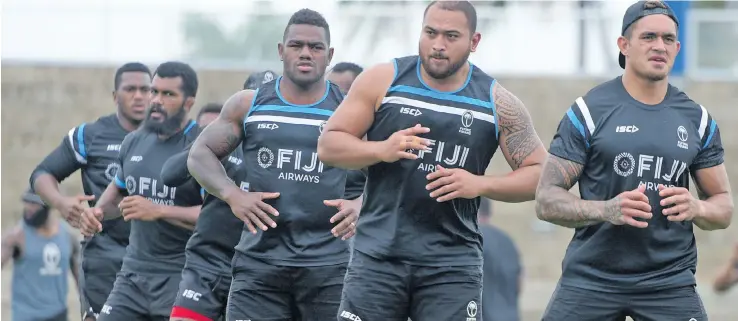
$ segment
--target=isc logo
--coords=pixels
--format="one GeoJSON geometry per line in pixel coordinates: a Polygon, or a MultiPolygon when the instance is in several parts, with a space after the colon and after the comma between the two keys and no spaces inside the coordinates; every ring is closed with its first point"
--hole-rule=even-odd
{"type": "Polygon", "coordinates": [[[259,125],[258,123],[257,129],[267,129],[272,130],[277,129],[280,127],[276,124],[272,123],[264,124],[266,123],[260,123],[259,125]]]}
{"type": "Polygon", "coordinates": [[[341,312],[340,316],[345,319],[347,319],[353,321],[361,321],[361,318],[354,314],[344,310],[344,311],[341,312]]]}
{"type": "Polygon", "coordinates": [[[634,133],[638,131],[639,129],[639,128],[633,125],[628,125],[630,126],[617,126],[616,128],[616,132],[621,133],[634,133]]]}
{"type": "Polygon", "coordinates": [[[185,289],[182,295],[182,296],[186,298],[192,299],[194,301],[199,301],[199,298],[203,295],[199,293],[191,290],[185,289]]]}
{"type": "Polygon", "coordinates": [[[412,115],[413,116],[417,116],[422,115],[422,112],[420,110],[413,108],[405,107],[401,107],[400,112],[404,114],[412,115]]]}

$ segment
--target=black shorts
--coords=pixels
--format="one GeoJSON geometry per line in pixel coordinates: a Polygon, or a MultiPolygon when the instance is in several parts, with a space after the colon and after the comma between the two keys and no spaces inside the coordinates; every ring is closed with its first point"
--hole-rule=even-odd
{"type": "Polygon", "coordinates": [[[543,316],[542,321],[567,321],[571,320],[584,321],[624,321],[629,316],[635,321],[708,321],[707,315],[700,298],[694,286],[689,286],[647,293],[630,293],[626,294],[601,292],[566,286],[559,285],[553,295],[543,316]]]}
{"type": "Polygon", "coordinates": [[[482,311],[480,303],[482,291],[482,266],[465,266],[431,267],[410,265],[395,261],[379,260],[355,250],[346,274],[339,312],[337,317],[338,321],[407,321],[409,317],[413,320],[457,320],[482,321],[482,311]]]}
{"type": "Polygon", "coordinates": [[[98,240],[94,240],[92,244],[85,244],[82,254],[82,260],[79,283],[80,306],[83,319],[91,317],[95,317],[99,314],[111,291],[116,280],[116,275],[120,271],[122,263],[122,257],[125,252],[125,248],[121,244],[121,249],[112,250],[111,248],[105,249],[100,247],[98,240]]]}
{"type": "Polygon", "coordinates": [[[97,321],[164,321],[169,320],[173,304],[177,293],[181,275],[144,275],[128,272],[119,272],[114,287],[100,313],[97,321]]]}
{"type": "Polygon", "coordinates": [[[217,320],[224,316],[232,277],[219,275],[194,267],[185,267],[182,272],[182,279],[179,285],[179,290],[172,309],[171,317],[185,318],[200,321],[210,321],[217,320]]]}
{"type": "Polygon", "coordinates": [[[341,291],[346,268],[346,263],[327,266],[307,267],[277,266],[252,258],[248,258],[237,252],[234,258],[233,280],[231,286],[228,300],[226,317],[227,321],[245,320],[260,321],[288,321],[295,320],[300,321],[329,320],[334,319],[340,303],[341,291]]]}

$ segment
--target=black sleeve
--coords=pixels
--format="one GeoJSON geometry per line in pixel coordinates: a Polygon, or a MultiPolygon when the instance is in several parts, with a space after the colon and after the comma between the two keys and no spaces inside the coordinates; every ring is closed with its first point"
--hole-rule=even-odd
{"type": "Polygon", "coordinates": [[[87,152],[91,136],[86,128],[86,123],[79,126],[72,128],[62,140],[58,147],[45,157],[41,163],[37,165],[30,177],[30,185],[32,189],[37,177],[43,174],[51,174],[59,183],[87,164],[87,152]]]}
{"type": "Polygon", "coordinates": [[[724,160],[724,150],[721,139],[720,131],[715,120],[710,116],[708,119],[708,125],[702,138],[701,143],[700,150],[690,166],[690,171],[693,173],[700,169],[708,168],[723,164],[724,160]]]}
{"type": "Polygon", "coordinates": [[[556,133],[552,141],[549,149],[549,153],[558,157],[581,164],[586,163],[589,146],[588,143],[590,133],[585,123],[584,118],[576,102],[568,110],[563,118],[560,122],[556,133]]]}
{"type": "Polygon", "coordinates": [[[357,198],[363,194],[365,184],[366,180],[366,173],[362,170],[349,170],[347,174],[346,184],[345,189],[344,195],[344,199],[348,200],[352,200],[357,198]]]}
{"type": "Polygon", "coordinates": [[[123,164],[134,140],[137,134],[137,131],[135,131],[126,135],[126,136],[121,144],[121,147],[116,161],[118,166],[118,169],[115,176],[113,180],[118,188],[122,190],[127,192],[125,181],[125,176],[123,164]]]}
{"type": "Polygon", "coordinates": [[[164,164],[160,175],[163,183],[168,186],[173,187],[181,186],[191,179],[191,176],[187,167],[187,160],[189,152],[189,146],[188,148],[176,154],[168,159],[164,164]]]}

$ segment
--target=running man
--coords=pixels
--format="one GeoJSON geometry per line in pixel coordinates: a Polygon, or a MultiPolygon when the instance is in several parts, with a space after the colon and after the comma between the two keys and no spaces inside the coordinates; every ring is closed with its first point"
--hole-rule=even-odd
{"type": "MultiPolygon", "coordinates": [[[[232,213],[227,203],[203,192],[204,199],[200,215],[192,235],[187,243],[186,250],[186,260],[183,270],[178,292],[172,309],[170,321],[192,321],[219,320],[225,316],[225,311],[231,280],[231,263],[236,245],[240,238],[243,222],[232,213]]],[[[187,169],[187,160],[190,148],[187,149],[170,158],[163,166],[161,176],[165,185],[176,187],[193,181],[187,169]]],[[[245,181],[246,173],[241,149],[236,149],[222,161],[228,177],[248,192],[248,185],[245,181]]],[[[223,105],[208,104],[208,111],[217,117],[223,105]]],[[[198,117],[198,124],[202,130],[211,123],[208,118],[198,117]]]]}
{"type": "Polygon", "coordinates": [[[135,320],[168,320],[177,291],[185,261],[185,247],[200,211],[201,195],[193,183],[177,187],[170,187],[162,183],[160,175],[164,162],[192,142],[199,131],[194,121],[187,119],[187,115],[195,101],[198,84],[196,72],[186,64],[178,62],[167,62],[160,65],[154,73],[151,91],[151,102],[143,128],[127,135],[121,147],[118,160],[120,167],[114,179],[99,199],[96,207],[85,211],[82,217],[81,231],[85,234],[93,234],[101,231],[103,227],[100,221],[122,216],[127,221],[131,222],[130,244],[112,291],[99,315],[100,321],[135,320]]]}
{"type": "Polygon", "coordinates": [[[328,76],[328,80],[338,86],[343,94],[347,94],[351,86],[360,73],[363,71],[363,68],[358,65],[354,63],[348,62],[342,62],[335,65],[331,70],[328,76]]]}
{"type": "Polygon", "coordinates": [[[576,99],[563,118],[549,150],[550,154],[538,187],[536,210],[540,219],[576,230],[565,256],[560,281],[543,319],[547,321],[567,320],[592,321],[625,320],[627,315],[636,320],[707,320],[707,315],[695,287],[695,273],[697,258],[693,225],[707,231],[729,227],[733,209],[729,181],[723,161],[723,149],[718,125],[705,108],[692,100],[683,92],[669,84],[669,73],[680,48],[678,38],[679,24],[672,10],[661,1],[640,1],[629,7],[624,15],[621,35],[617,41],[620,51],[619,62],[624,71],[623,75],[595,87],[582,97],[576,99]],[[693,198],[688,189],[690,174],[698,187],[700,199],[693,198]],[[568,192],[575,183],[579,183],[580,198],[568,192]]]}
{"type": "Polygon", "coordinates": [[[210,194],[228,203],[233,213],[246,223],[233,259],[233,277],[227,307],[227,320],[329,320],[334,318],[340,302],[340,293],[349,255],[347,239],[354,234],[358,202],[342,200],[347,171],[324,165],[317,157],[317,140],[324,123],[340,103],[343,96],[337,87],[325,80],[325,71],[333,54],[328,23],[318,12],[303,8],[292,16],[285,30],[283,42],[278,45],[279,53],[284,63],[284,76],[260,86],[256,91],[241,91],[227,101],[219,118],[204,130],[193,146],[188,161],[189,171],[210,194]],[[245,191],[229,179],[220,160],[240,146],[244,149],[244,166],[247,170],[249,192],[245,191]]]}
{"type": "Polygon", "coordinates": [[[23,196],[23,221],[2,237],[2,268],[12,259],[13,263],[11,294],[12,321],[68,321],[67,301],[68,291],[68,276],[70,272],[78,282],[80,246],[76,237],[56,216],[51,214],[51,209],[36,195],[29,190],[23,196]]]}
{"type": "MultiPolygon", "coordinates": [[[[151,73],[148,67],[140,63],[132,62],[122,66],[115,72],[113,98],[117,108],[115,113],[102,117],[94,122],[82,124],[71,129],[58,147],[45,157],[32,173],[30,183],[35,192],[48,204],[59,211],[64,219],[74,227],[78,226],[81,213],[86,207],[83,203],[93,206],[115,175],[118,169],[117,156],[124,138],[128,133],[137,129],[145,117],[145,110],[149,103],[149,95],[151,83],[151,73]],[[66,196],[59,191],[59,183],[77,171],[81,170],[83,189],[84,194],[76,196],[66,196]]],[[[83,258],[80,288],[80,302],[84,321],[95,320],[111,290],[117,274],[120,270],[129,238],[130,224],[121,218],[104,222],[103,232],[83,241],[83,258]]]]}
{"type": "Polygon", "coordinates": [[[476,32],[476,11],[468,1],[437,1],[426,7],[418,56],[404,57],[366,70],[357,79],[345,100],[328,122],[319,141],[319,158],[328,165],[352,169],[369,167],[363,207],[354,243],[353,257],[346,275],[338,320],[415,320],[481,320],[482,264],[482,240],[477,221],[480,196],[507,202],[532,201],[546,151],[536,133],[527,110],[517,98],[467,59],[475,50],[482,36],[476,32]],[[498,145],[513,171],[505,176],[484,176],[485,171],[498,145]]]}

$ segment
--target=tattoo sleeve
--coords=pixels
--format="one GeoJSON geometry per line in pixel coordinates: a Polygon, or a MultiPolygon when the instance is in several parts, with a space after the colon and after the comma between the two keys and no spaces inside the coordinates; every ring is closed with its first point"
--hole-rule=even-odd
{"type": "Polygon", "coordinates": [[[550,155],[544,167],[536,193],[536,211],[538,218],[564,227],[575,228],[596,224],[616,218],[620,215],[618,197],[608,201],[586,201],[568,192],[578,181],[583,169],[583,165],[556,156],[550,155]]]}
{"type": "Polygon", "coordinates": [[[229,189],[237,186],[228,178],[227,173],[220,160],[228,155],[239,146],[243,138],[241,123],[251,106],[244,103],[253,99],[253,92],[243,91],[232,96],[226,103],[219,117],[202,132],[193,144],[188,157],[187,164],[190,173],[208,193],[222,199],[229,189]]]}
{"type": "MultiPolygon", "coordinates": [[[[513,170],[525,165],[526,160],[538,149],[545,150],[545,149],[534,128],[532,120],[523,103],[517,97],[500,85],[496,83],[493,89],[494,100],[497,113],[497,120],[500,133],[500,146],[509,164],[513,170]]],[[[543,157],[539,160],[543,161],[543,157]]]]}

